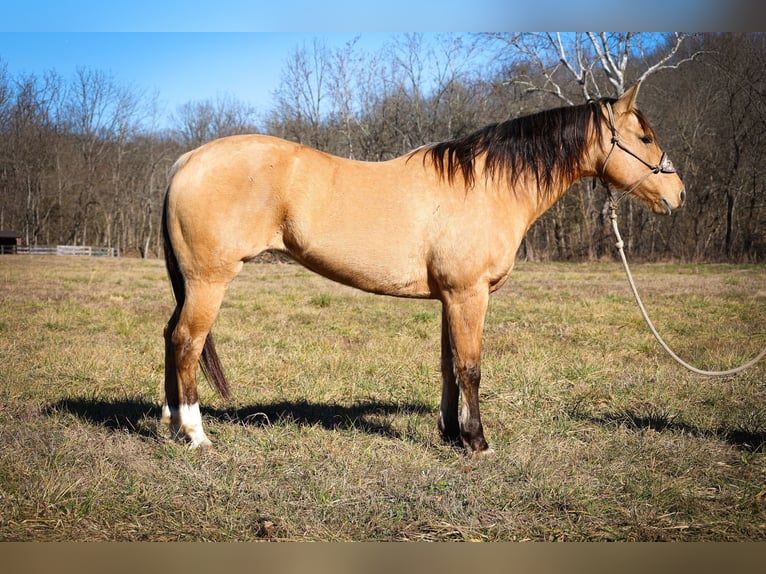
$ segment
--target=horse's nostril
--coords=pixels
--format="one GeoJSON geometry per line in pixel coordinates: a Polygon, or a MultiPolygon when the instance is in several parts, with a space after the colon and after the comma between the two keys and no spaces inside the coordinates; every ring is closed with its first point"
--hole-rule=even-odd
{"type": "Polygon", "coordinates": [[[685,204],[686,198],[686,193],[685,189],[682,189],[680,192],[680,206],[682,206],[685,204]]]}

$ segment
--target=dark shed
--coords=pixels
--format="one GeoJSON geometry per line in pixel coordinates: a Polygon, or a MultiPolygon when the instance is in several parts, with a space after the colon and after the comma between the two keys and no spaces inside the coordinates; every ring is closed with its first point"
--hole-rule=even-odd
{"type": "Polygon", "coordinates": [[[16,254],[17,246],[21,245],[21,241],[22,237],[20,233],[13,231],[6,231],[0,230],[0,254],[16,254]]]}

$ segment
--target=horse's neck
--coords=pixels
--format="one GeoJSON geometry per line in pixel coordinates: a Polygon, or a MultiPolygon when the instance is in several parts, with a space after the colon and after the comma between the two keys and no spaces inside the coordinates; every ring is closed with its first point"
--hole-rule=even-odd
{"type": "Polygon", "coordinates": [[[548,189],[541,189],[532,176],[529,181],[525,189],[530,199],[530,203],[534,206],[531,214],[532,219],[529,223],[530,225],[538,219],[565,195],[570,188],[586,176],[568,177],[561,176],[555,179],[553,185],[548,189]]]}
{"type": "Polygon", "coordinates": [[[598,155],[598,150],[592,148],[586,151],[577,161],[575,169],[571,173],[564,172],[554,173],[553,181],[549,187],[544,187],[544,182],[537,179],[532,171],[528,171],[517,180],[512,191],[514,196],[518,198],[525,194],[525,203],[531,207],[530,213],[531,217],[530,225],[540,217],[556,203],[578,182],[589,177],[597,176],[596,162],[594,158],[598,155]]]}

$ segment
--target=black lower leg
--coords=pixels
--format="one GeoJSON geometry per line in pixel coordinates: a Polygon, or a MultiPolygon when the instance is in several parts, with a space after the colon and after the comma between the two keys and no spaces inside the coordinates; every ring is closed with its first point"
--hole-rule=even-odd
{"type": "Polygon", "coordinates": [[[176,365],[174,345],[172,339],[173,333],[177,325],[178,319],[177,312],[172,316],[164,330],[165,348],[165,401],[168,407],[178,409],[180,401],[177,371],[176,365]]]}
{"type": "Polygon", "coordinates": [[[452,346],[449,330],[448,316],[443,308],[442,316],[441,353],[442,393],[439,415],[438,428],[444,441],[457,445],[461,444],[460,428],[458,417],[459,391],[455,375],[452,346]]]}
{"type": "Polygon", "coordinates": [[[458,417],[458,411],[457,407],[458,399],[458,388],[454,381],[445,381],[443,390],[442,403],[440,408],[438,426],[441,436],[447,443],[461,444],[461,435],[458,417]],[[447,396],[446,402],[445,395],[447,396]]]}
{"type": "Polygon", "coordinates": [[[479,385],[481,376],[479,365],[464,368],[458,375],[460,382],[460,389],[463,401],[460,425],[460,433],[463,443],[473,452],[479,452],[487,450],[489,446],[484,436],[479,409],[479,385]]]}

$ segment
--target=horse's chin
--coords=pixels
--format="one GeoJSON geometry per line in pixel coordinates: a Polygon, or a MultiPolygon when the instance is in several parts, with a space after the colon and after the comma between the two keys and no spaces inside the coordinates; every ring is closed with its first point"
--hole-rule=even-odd
{"type": "Polygon", "coordinates": [[[645,201],[646,205],[651,209],[654,214],[660,215],[667,216],[672,214],[673,210],[668,201],[663,198],[661,198],[654,201],[645,201]]]}
{"type": "Polygon", "coordinates": [[[654,212],[664,215],[671,215],[673,210],[669,203],[666,199],[662,198],[658,203],[654,212]]]}
{"type": "Polygon", "coordinates": [[[667,216],[672,214],[673,210],[668,200],[660,196],[651,197],[642,194],[634,193],[633,197],[654,213],[654,214],[667,216]]]}

